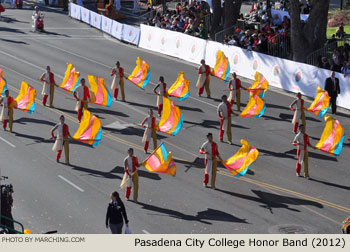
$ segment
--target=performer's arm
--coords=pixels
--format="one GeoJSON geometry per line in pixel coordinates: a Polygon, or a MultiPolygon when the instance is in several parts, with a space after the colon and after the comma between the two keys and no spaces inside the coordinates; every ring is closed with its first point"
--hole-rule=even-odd
{"type": "Polygon", "coordinates": [[[290,104],[290,108],[293,112],[294,110],[293,106],[296,104],[297,100],[295,100],[290,104]]]}
{"type": "Polygon", "coordinates": [[[160,87],[160,84],[156,84],[158,85],[154,88],[154,91],[153,89],[154,93],[158,95],[157,89],[160,87]]]}
{"type": "Polygon", "coordinates": [[[217,113],[220,119],[224,118],[222,116],[221,110],[220,112],[220,108],[218,105],[217,112],[217,113]]]}
{"type": "Polygon", "coordinates": [[[110,227],[109,226],[110,213],[110,209],[108,205],[106,216],[106,222],[105,220],[106,225],[106,228],[110,227]]]}
{"type": "Polygon", "coordinates": [[[146,122],[148,117],[147,117],[142,121],[141,126],[144,127],[145,122],[146,122]]]}
{"type": "Polygon", "coordinates": [[[112,68],[111,76],[115,75],[116,71],[116,69],[114,68],[112,68]]]}
{"type": "Polygon", "coordinates": [[[75,92],[74,90],[73,95],[77,101],[79,100],[77,96],[76,90],[75,92]]]}
{"type": "Polygon", "coordinates": [[[54,132],[58,127],[58,125],[57,125],[53,127],[51,131],[51,135],[52,139],[55,139],[54,132]]]}
{"type": "Polygon", "coordinates": [[[127,159],[125,159],[124,162],[124,169],[126,174],[130,176],[130,174],[127,167],[127,159]]]}
{"type": "Polygon", "coordinates": [[[3,100],[2,96],[0,99],[0,104],[2,104],[3,100]]]}
{"type": "Polygon", "coordinates": [[[139,164],[138,158],[136,156],[136,167],[139,167],[143,164],[139,164]]]}
{"type": "Polygon", "coordinates": [[[40,81],[46,81],[45,78],[45,74],[44,72],[40,78],[40,81]]]}

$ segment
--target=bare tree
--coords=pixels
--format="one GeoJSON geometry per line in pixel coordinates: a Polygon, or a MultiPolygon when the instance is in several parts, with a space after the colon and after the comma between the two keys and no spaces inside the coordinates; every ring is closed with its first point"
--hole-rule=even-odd
{"type": "Polygon", "coordinates": [[[293,58],[294,61],[305,62],[308,55],[314,51],[324,46],[327,39],[326,34],[327,28],[327,24],[329,5],[330,0],[322,0],[312,1],[312,9],[306,22],[302,22],[300,18],[300,4],[299,0],[290,0],[290,4],[291,3],[289,12],[291,17],[291,39],[293,58]]]}
{"type": "Polygon", "coordinates": [[[224,13],[225,17],[224,28],[225,29],[232,27],[236,22],[239,17],[241,7],[243,0],[225,0],[225,6],[224,13]]]}
{"type": "Polygon", "coordinates": [[[221,22],[221,13],[222,15],[221,6],[221,0],[212,0],[213,14],[212,24],[211,31],[211,37],[214,38],[215,32],[216,34],[219,30],[219,29],[221,22]]]}

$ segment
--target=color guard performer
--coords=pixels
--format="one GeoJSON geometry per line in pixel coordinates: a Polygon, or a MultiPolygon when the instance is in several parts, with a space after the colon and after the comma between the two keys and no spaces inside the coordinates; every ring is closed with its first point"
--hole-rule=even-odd
{"type": "Polygon", "coordinates": [[[196,86],[198,89],[198,94],[200,97],[203,93],[204,89],[205,88],[207,95],[208,98],[210,98],[210,93],[211,95],[210,88],[210,80],[211,70],[209,66],[205,64],[205,60],[203,59],[202,58],[200,67],[198,69],[199,76],[198,79],[196,86]]]}
{"type": "Polygon", "coordinates": [[[111,89],[114,95],[115,100],[117,100],[119,90],[119,86],[120,88],[122,99],[122,101],[125,101],[124,81],[124,68],[120,67],[120,63],[121,62],[117,61],[116,66],[112,71],[111,76],[114,76],[113,79],[111,87],[111,89]]]}
{"type": "Polygon", "coordinates": [[[50,99],[49,104],[50,107],[53,107],[53,102],[55,85],[56,85],[54,77],[54,75],[50,70],[50,66],[47,66],[46,68],[46,72],[42,74],[41,78],[40,79],[43,83],[43,87],[42,92],[43,98],[42,102],[44,106],[46,106],[48,95],[50,95],[50,99]]]}
{"type": "Polygon", "coordinates": [[[80,123],[81,119],[81,118],[83,114],[83,109],[87,109],[88,107],[88,103],[90,100],[91,99],[90,96],[89,88],[85,85],[85,80],[86,79],[82,78],[79,85],[74,92],[74,97],[76,98],[77,102],[75,109],[78,113],[78,119],[80,123]]]}
{"type": "Polygon", "coordinates": [[[227,134],[228,142],[230,144],[232,144],[231,124],[231,115],[235,113],[232,110],[231,104],[227,101],[227,96],[225,95],[223,95],[221,99],[223,101],[218,105],[217,109],[217,113],[220,119],[220,124],[219,139],[222,143],[223,141],[224,133],[226,130],[227,134]]]}
{"type": "Polygon", "coordinates": [[[156,125],[156,119],[153,115],[153,111],[151,108],[149,111],[149,116],[148,116],[142,121],[141,126],[146,128],[144,132],[143,138],[142,141],[144,144],[144,151],[146,154],[149,146],[150,137],[151,138],[152,136],[154,149],[158,148],[157,147],[156,125]],[[146,124],[148,125],[144,126],[146,122],[146,124]]]}
{"type": "Polygon", "coordinates": [[[305,132],[305,126],[301,124],[299,127],[299,132],[295,137],[292,143],[294,146],[298,146],[297,153],[297,157],[296,172],[296,176],[300,177],[301,165],[304,164],[304,177],[309,180],[308,163],[308,146],[309,146],[314,149],[314,145],[313,147],[310,142],[309,137],[305,132]]]}
{"type": "Polygon", "coordinates": [[[305,114],[304,107],[304,101],[300,92],[296,95],[297,98],[298,99],[294,100],[290,106],[290,108],[293,112],[294,110],[294,114],[292,122],[293,126],[293,131],[296,135],[297,133],[298,127],[300,124],[300,119],[305,128],[306,126],[305,114]],[[294,104],[296,107],[295,111],[294,109],[294,104]]]}
{"type": "Polygon", "coordinates": [[[136,203],[137,202],[138,196],[139,176],[138,175],[137,168],[141,166],[140,165],[137,157],[133,155],[134,153],[133,148],[129,148],[127,151],[128,155],[124,160],[124,168],[125,172],[124,176],[128,176],[129,177],[128,184],[127,184],[125,196],[128,201],[131,193],[132,186],[134,187],[133,192],[133,199],[136,203]]]}
{"type": "Polygon", "coordinates": [[[245,90],[248,90],[241,85],[241,81],[237,76],[235,72],[232,74],[233,79],[230,80],[228,84],[228,89],[230,92],[228,99],[228,101],[231,105],[232,108],[235,99],[236,97],[236,102],[237,110],[240,111],[241,111],[240,106],[241,92],[241,88],[245,90]]]}
{"type": "Polygon", "coordinates": [[[69,138],[72,138],[70,134],[68,125],[66,124],[65,123],[65,119],[63,115],[61,115],[60,118],[60,123],[54,126],[52,130],[51,131],[51,135],[52,139],[56,139],[55,143],[52,149],[52,150],[57,152],[56,159],[58,163],[61,156],[63,147],[64,147],[65,157],[65,162],[68,166],[70,164],[69,161],[69,138]],[[57,135],[55,138],[54,131],[57,130],[57,135]]]}
{"type": "Polygon", "coordinates": [[[163,104],[163,97],[167,97],[167,85],[164,81],[164,77],[160,75],[159,82],[156,87],[155,87],[153,91],[157,95],[157,99],[158,115],[160,117],[162,112],[163,104]],[[159,87],[159,91],[158,93],[158,89],[159,87]]]}
{"type": "Polygon", "coordinates": [[[9,105],[13,102],[14,98],[9,95],[9,90],[5,90],[5,95],[4,97],[0,97],[0,104],[2,105],[2,109],[0,117],[0,119],[3,123],[3,129],[6,130],[7,128],[7,123],[9,123],[9,131],[12,132],[13,122],[13,107],[9,105]]]}
{"type": "Polygon", "coordinates": [[[214,190],[215,188],[215,184],[217,168],[217,157],[221,160],[222,160],[219,154],[218,147],[218,146],[213,140],[213,138],[212,133],[208,133],[207,136],[207,141],[201,146],[200,151],[201,154],[205,154],[205,173],[203,182],[203,186],[207,187],[207,185],[209,181],[209,176],[211,176],[211,186],[214,190]]]}

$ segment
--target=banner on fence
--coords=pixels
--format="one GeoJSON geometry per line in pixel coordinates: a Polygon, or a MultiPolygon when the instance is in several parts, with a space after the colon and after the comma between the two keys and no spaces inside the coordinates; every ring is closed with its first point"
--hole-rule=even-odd
{"type": "Polygon", "coordinates": [[[99,14],[92,11],[90,11],[90,25],[98,29],[101,29],[101,24],[102,16],[99,14]]]}
{"type": "Polygon", "coordinates": [[[171,31],[141,24],[141,36],[140,40],[139,47],[153,51],[160,52],[164,54],[180,58],[190,62],[199,64],[200,60],[204,58],[205,54],[205,49],[207,41],[191,36],[178,32],[171,31]]]}
{"type": "Polygon", "coordinates": [[[124,25],[123,24],[113,20],[112,24],[111,33],[112,36],[120,40],[122,40],[122,37],[124,25]]]}
{"type": "Polygon", "coordinates": [[[87,8],[80,7],[81,11],[81,20],[86,23],[89,24],[90,24],[90,10],[86,9],[87,8]]]}
{"type": "Polygon", "coordinates": [[[122,40],[125,41],[126,41],[132,44],[137,45],[139,44],[140,34],[140,29],[132,26],[126,25],[124,23],[123,27],[122,40]]]}
{"type": "Polygon", "coordinates": [[[80,6],[73,3],[70,3],[70,16],[75,19],[80,20],[81,18],[81,8],[80,6]]]}
{"type": "MultiPolygon", "coordinates": [[[[300,92],[306,96],[315,97],[318,85],[324,88],[325,80],[331,75],[331,71],[319,68],[309,65],[271,56],[264,54],[246,50],[238,47],[224,45],[217,42],[207,41],[205,62],[212,67],[215,66],[217,50],[222,50],[229,59],[231,70],[231,72],[236,72],[237,74],[250,79],[254,78],[255,72],[259,72],[263,74],[271,86],[277,87],[295,93],[300,92]]],[[[350,109],[350,103],[348,102],[350,99],[350,85],[347,84],[350,80],[349,78],[345,78],[343,74],[336,73],[336,76],[340,82],[341,93],[337,100],[337,105],[350,109]]]]}
{"type": "Polygon", "coordinates": [[[102,29],[103,31],[109,34],[111,34],[111,32],[113,20],[107,17],[103,16],[102,17],[101,23],[102,29]]]}

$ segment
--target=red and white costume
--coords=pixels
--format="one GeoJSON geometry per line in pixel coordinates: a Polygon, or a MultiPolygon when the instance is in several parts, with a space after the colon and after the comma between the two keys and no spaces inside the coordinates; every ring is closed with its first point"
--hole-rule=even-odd
{"type": "Polygon", "coordinates": [[[207,141],[201,146],[200,154],[205,154],[205,173],[203,183],[206,185],[209,181],[209,175],[214,176],[214,180],[212,177],[212,187],[215,187],[215,180],[217,164],[217,157],[219,154],[218,150],[218,146],[215,142],[211,142],[207,141]]]}
{"type": "Polygon", "coordinates": [[[90,95],[89,88],[86,86],[79,85],[74,92],[74,97],[78,100],[76,105],[75,109],[78,113],[78,120],[81,121],[82,113],[83,113],[83,109],[87,109],[88,105],[89,98],[90,100],[90,95]]]}
{"type": "Polygon", "coordinates": [[[128,182],[125,195],[126,198],[129,199],[131,191],[132,186],[134,185],[134,200],[137,200],[138,188],[138,182],[137,167],[139,166],[138,159],[136,156],[127,156],[124,160],[124,166],[125,171],[124,176],[129,176],[128,182]],[[137,180],[136,178],[137,176],[137,180]]]}
{"type": "Polygon", "coordinates": [[[9,109],[10,105],[13,101],[14,99],[10,96],[6,97],[5,95],[3,98],[2,96],[2,103],[1,101],[2,106],[2,110],[0,116],[0,121],[4,122],[3,123],[3,125],[4,131],[7,127],[7,124],[9,120],[9,109]]]}
{"type": "Polygon", "coordinates": [[[231,121],[232,109],[231,104],[227,102],[227,103],[222,102],[218,105],[217,110],[217,112],[220,118],[220,123],[219,140],[222,141],[223,141],[224,132],[227,131],[228,141],[231,142],[232,142],[231,128],[231,121]]]}
{"type": "MultiPolygon", "coordinates": [[[[42,102],[45,107],[47,101],[48,95],[53,95],[53,93],[51,90],[51,88],[55,88],[50,85],[55,83],[54,76],[55,75],[51,72],[45,72],[40,80],[43,81],[43,87],[42,92],[43,98],[42,102]]],[[[52,105],[51,103],[50,105],[52,105]]]]}
{"type": "MultiPolygon", "coordinates": [[[[144,144],[144,150],[147,152],[149,146],[149,142],[152,136],[153,139],[154,149],[157,147],[156,130],[156,118],[153,116],[149,116],[145,118],[146,129],[145,129],[142,141],[144,144]]],[[[142,128],[144,125],[145,124],[141,124],[142,128]]]]}
{"type": "Polygon", "coordinates": [[[114,95],[114,98],[117,99],[119,90],[119,88],[121,89],[122,97],[123,100],[125,100],[124,87],[124,69],[121,67],[117,68],[113,68],[111,75],[112,76],[114,76],[113,79],[111,86],[111,89],[114,95]]]}
{"type": "MultiPolygon", "coordinates": [[[[305,119],[304,120],[303,117],[305,118],[304,112],[304,100],[302,99],[297,99],[295,105],[296,107],[294,111],[294,115],[293,117],[292,124],[294,125],[293,130],[294,133],[297,133],[299,125],[300,125],[300,121],[302,120],[305,127],[305,119]]],[[[291,105],[291,110],[293,110],[293,108],[291,105]]]]}
{"type": "Polygon", "coordinates": [[[159,85],[159,93],[155,88],[154,93],[158,95],[157,98],[157,104],[158,110],[157,112],[159,116],[161,115],[163,106],[163,98],[164,96],[167,97],[167,84],[165,82],[161,82],[159,85]]]}
{"type": "MultiPolygon", "coordinates": [[[[209,85],[211,69],[210,68],[208,65],[202,65],[198,68],[198,72],[199,74],[196,86],[198,89],[198,94],[200,97],[203,93],[205,87],[209,85]]],[[[209,87],[207,87],[207,95],[210,96],[210,90],[208,94],[209,87]]]]}

